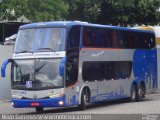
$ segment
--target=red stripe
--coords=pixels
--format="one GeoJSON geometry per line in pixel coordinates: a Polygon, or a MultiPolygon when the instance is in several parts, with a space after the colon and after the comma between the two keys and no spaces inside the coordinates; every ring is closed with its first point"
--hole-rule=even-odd
{"type": "Polygon", "coordinates": [[[81,48],[81,50],[124,50],[121,48],[81,48]]]}

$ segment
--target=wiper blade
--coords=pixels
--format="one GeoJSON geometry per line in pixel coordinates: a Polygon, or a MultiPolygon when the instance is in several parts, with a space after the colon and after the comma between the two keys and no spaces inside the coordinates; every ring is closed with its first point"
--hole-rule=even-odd
{"type": "Polygon", "coordinates": [[[24,50],[25,51],[17,52],[15,53],[34,53],[32,51],[24,50]]]}
{"type": "Polygon", "coordinates": [[[54,52],[56,51],[51,48],[39,48],[35,50],[49,50],[54,52]]]}
{"type": "Polygon", "coordinates": [[[47,64],[45,63],[36,69],[35,68],[35,72],[38,72],[47,64]]]}

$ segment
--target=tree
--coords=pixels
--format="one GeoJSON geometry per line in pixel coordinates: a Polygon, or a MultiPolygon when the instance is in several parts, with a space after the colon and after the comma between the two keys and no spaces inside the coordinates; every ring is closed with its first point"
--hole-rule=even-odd
{"type": "Polygon", "coordinates": [[[82,21],[95,22],[100,12],[100,4],[99,0],[67,0],[67,3],[69,7],[68,14],[68,15],[67,19],[70,20],[78,20],[82,21]]]}
{"type": "Polygon", "coordinates": [[[27,18],[32,22],[42,21],[61,20],[73,20],[88,21],[88,22],[104,24],[119,25],[123,26],[139,24],[139,25],[144,24],[148,24],[152,25],[157,24],[160,20],[160,0],[128,0],[130,1],[122,0],[0,0],[0,19],[3,20],[15,20],[19,17],[21,16],[25,16],[27,18]],[[13,15],[13,11],[14,9],[14,13],[13,15]]]}
{"type": "MultiPolygon", "coordinates": [[[[16,19],[17,18],[21,16],[25,16],[27,18],[32,22],[39,21],[45,21],[58,20],[62,20],[66,18],[67,13],[68,9],[68,5],[62,0],[2,0],[3,5],[6,6],[6,10],[8,11],[14,10],[15,12],[14,18],[16,19]]],[[[11,19],[7,16],[12,16],[10,15],[5,14],[5,12],[2,12],[5,17],[4,17],[1,19],[8,18],[10,21],[11,19]]]]}
{"type": "Polygon", "coordinates": [[[158,0],[131,0],[126,2],[125,0],[101,0],[101,12],[99,16],[98,17],[97,22],[99,23],[108,24],[125,26],[129,25],[138,24],[156,24],[160,19],[160,13],[158,10],[160,6],[160,1],[158,0]]]}
{"type": "Polygon", "coordinates": [[[13,15],[15,14],[12,14],[12,10],[14,9],[10,9],[10,4],[8,3],[11,3],[7,0],[1,0],[0,3],[0,19],[1,21],[6,20],[13,20],[17,18],[13,15]]]}
{"type": "Polygon", "coordinates": [[[159,12],[160,5],[160,1],[158,0],[135,0],[135,1],[134,5],[135,3],[134,9],[133,9],[135,14],[131,17],[135,17],[134,18],[136,22],[136,23],[141,24],[151,24],[149,25],[153,24],[153,25],[158,23],[160,19],[160,10],[159,12]]]}

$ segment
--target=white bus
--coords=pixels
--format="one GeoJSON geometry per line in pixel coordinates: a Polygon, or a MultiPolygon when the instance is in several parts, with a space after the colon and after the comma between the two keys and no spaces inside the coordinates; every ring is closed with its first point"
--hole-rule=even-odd
{"type": "Polygon", "coordinates": [[[48,107],[61,107],[78,106],[81,110],[85,109],[87,104],[103,101],[124,98],[129,98],[133,101],[138,101],[145,97],[146,91],[146,82],[150,81],[153,88],[157,89],[157,54],[155,44],[155,36],[154,32],[141,30],[132,29],[121,27],[110,26],[94,24],[83,22],[61,21],[51,22],[34,23],[21,26],[18,33],[14,50],[13,55],[11,59],[5,60],[1,68],[2,75],[4,78],[6,65],[11,62],[11,90],[13,107],[18,108],[31,107],[36,109],[36,111],[43,111],[43,108],[48,107]]]}

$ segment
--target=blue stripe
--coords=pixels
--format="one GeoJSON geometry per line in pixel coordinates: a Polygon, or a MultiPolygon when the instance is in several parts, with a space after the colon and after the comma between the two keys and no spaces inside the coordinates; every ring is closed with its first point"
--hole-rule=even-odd
{"type": "Polygon", "coordinates": [[[23,25],[19,28],[22,29],[26,29],[37,28],[41,28],[56,27],[67,27],[77,25],[92,27],[106,28],[110,29],[121,30],[131,31],[140,32],[150,33],[154,34],[154,32],[152,31],[144,30],[140,30],[131,28],[123,27],[116,26],[104,25],[97,24],[87,23],[89,24],[81,22],[67,21],[55,21],[53,22],[48,22],[34,23],[23,25]]]}
{"type": "Polygon", "coordinates": [[[28,100],[30,99],[12,99],[12,101],[14,104],[14,106],[12,107],[18,108],[33,107],[32,105],[31,107],[31,103],[36,102],[37,102],[41,105],[38,107],[63,107],[67,106],[67,104],[65,100],[65,96],[61,97],[54,98],[42,99],[35,99],[37,100],[32,99],[28,100]],[[63,106],[59,105],[59,101],[64,101],[64,105],[63,106]]]}

